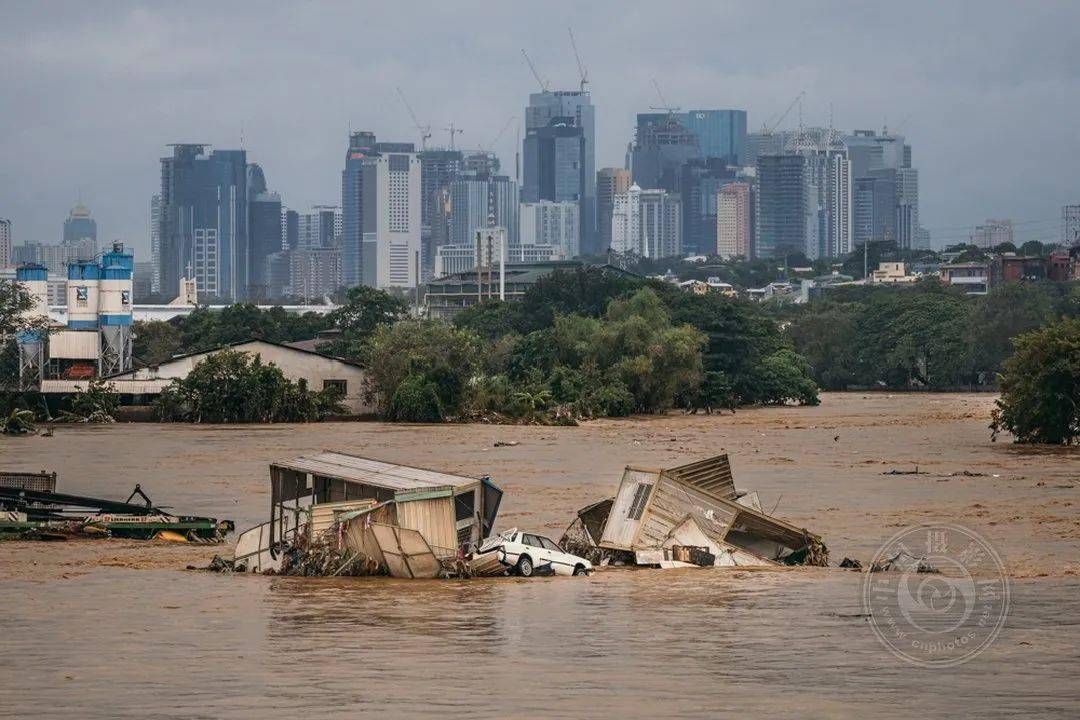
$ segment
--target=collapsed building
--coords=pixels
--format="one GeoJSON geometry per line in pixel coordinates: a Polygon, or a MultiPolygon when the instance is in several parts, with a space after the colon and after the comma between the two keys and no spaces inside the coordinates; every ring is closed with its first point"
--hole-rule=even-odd
{"type": "Polygon", "coordinates": [[[786,564],[827,565],[827,550],[818,536],[763,512],[756,492],[740,493],[735,487],[727,454],[668,469],[649,469],[627,465],[615,497],[583,507],[559,543],[601,565],[611,563],[671,567],[684,565],[759,566],[786,564]]]}
{"type": "Polygon", "coordinates": [[[418,578],[451,574],[460,568],[464,557],[493,531],[503,492],[486,476],[474,478],[381,461],[339,452],[326,451],[270,465],[270,519],[239,535],[233,561],[234,570],[269,573],[287,571],[289,562],[295,563],[296,549],[328,548],[327,552],[341,554],[333,575],[360,560],[374,574],[382,571],[395,577],[418,578]]]}

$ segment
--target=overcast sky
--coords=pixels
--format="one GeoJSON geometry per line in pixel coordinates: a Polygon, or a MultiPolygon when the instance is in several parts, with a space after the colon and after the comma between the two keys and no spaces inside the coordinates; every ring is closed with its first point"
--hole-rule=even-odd
{"type": "MultiPolygon", "coordinates": [[[[516,134],[529,93],[538,88],[519,52],[524,47],[553,88],[576,88],[578,76],[566,29],[572,24],[588,72],[597,114],[597,167],[622,164],[636,113],[659,103],[650,79],[656,77],[670,103],[687,108],[746,108],[752,131],[778,116],[800,90],[806,91],[802,117],[806,125],[827,123],[830,106],[837,128],[880,128],[885,122],[909,138],[920,173],[922,222],[938,240],[966,238],[966,228],[990,216],[1018,220],[1017,239],[1057,239],[1061,204],[1080,202],[1080,2],[735,2],[441,3],[81,2],[0,2],[0,215],[12,219],[16,241],[58,242],[63,218],[80,195],[97,220],[100,240],[124,239],[141,252],[148,248],[148,199],[159,188],[160,159],[172,142],[206,142],[225,149],[243,145],[287,205],[302,211],[315,204],[340,204],[340,178],[348,128],[373,130],[384,140],[419,140],[394,87],[400,85],[423,123],[463,127],[458,147],[489,146],[510,118],[515,118],[494,148],[512,172],[516,134]]],[[[446,145],[449,134],[437,128],[433,141],[446,145]]],[[[784,126],[799,121],[794,110],[784,126]]]]}

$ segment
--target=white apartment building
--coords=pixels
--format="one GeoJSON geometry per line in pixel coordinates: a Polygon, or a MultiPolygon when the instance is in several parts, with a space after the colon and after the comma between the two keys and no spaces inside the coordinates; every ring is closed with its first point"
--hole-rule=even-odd
{"type": "Polygon", "coordinates": [[[644,254],[641,242],[641,188],[636,184],[632,184],[626,193],[615,193],[612,205],[612,217],[611,250],[618,253],[631,253],[644,254]]]}
{"type": "Polygon", "coordinates": [[[12,227],[10,219],[0,218],[0,269],[8,267],[12,265],[12,227]]]}
{"type": "Polygon", "coordinates": [[[419,259],[421,248],[421,164],[416,152],[390,152],[366,160],[375,177],[375,208],[374,231],[368,233],[366,221],[363,242],[363,270],[364,284],[383,289],[392,287],[413,288],[418,284],[419,259]]]}
{"type": "Polygon", "coordinates": [[[627,193],[615,194],[612,213],[612,234],[611,249],[616,252],[631,253],[652,258],[679,256],[682,251],[681,200],[679,196],[659,189],[643,190],[635,183],[627,193]]]}
{"type": "Polygon", "coordinates": [[[571,259],[580,253],[580,214],[579,203],[572,201],[555,202],[544,200],[534,203],[522,203],[520,209],[520,244],[513,246],[550,246],[556,249],[558,257],[549,259],[571,259]]]}

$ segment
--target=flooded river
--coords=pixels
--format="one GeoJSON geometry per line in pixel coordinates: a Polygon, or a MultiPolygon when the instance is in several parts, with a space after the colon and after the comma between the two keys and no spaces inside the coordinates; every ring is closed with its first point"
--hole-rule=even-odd
{"type": "Polygon", "coordinates": [[[335,423],[326,425],[209,427],[143,425],[58,429],[53,438],[0,439],[0,466],[12,469],[56,469],[61,490],[124,499],[137,481],[159,503],[181,511],[236,519],[239,528],[263,520],[267,510],[266,463],[326,447],[474,475],[489,474],[508,492],[498,527],[531,527],[558,536],[578,507],[611,494],[626,462],[662,466],[729,451],[738,487],[758,490],[767,509],[823,535],[835,562],[846,555],[866,559],[898,528],[918,522],[957,522],[976,529],[1000,552],[1012,581],[1011,613],[998,639],[976,659],[954,668],[933,670],[907,665],[883,648],[863,618],[861,573],[834,569],[750,570],[604,570],[588,578],[487,579],[466,581],[326,580],[217,575],[183,570],[230,548],[126,542],[0,543],[0,717],[140,717],[245,718],[349,716],[474,718],[691,717],[1080,717],[1080,515],[1080,455],[1072,451],[1027,450],[988,441],[986,396],[826,395],[820,408],[741,411],[733,416],[679,416],[590,423],[576,429],[335,423]],[[885,475],[919,465],[921,475],[885,475]],[[495,440],[518,441],[518,446],[494,447],[495,440]]]}
{"type": "Polygon", "coordinates": [[[499,579],[476,581],[311,580],[106,569],[61,589],[25,580],[2,586],[4,654],[0,658],[0,706],[9,716],[118,718],[325,717],[368,713],[380,717],[713,717],[733,715],[795,717],[1078,717],[1080,706],[1076,681],[1080,590],[1076,582],[1024,581],[1014,586],[1014,613],[995,645],[970,663],[945,671],[908,667],[880,646],[860,615],[859,574],[833,570],[769,572],[607,570],[587,579],[499,579]]]}

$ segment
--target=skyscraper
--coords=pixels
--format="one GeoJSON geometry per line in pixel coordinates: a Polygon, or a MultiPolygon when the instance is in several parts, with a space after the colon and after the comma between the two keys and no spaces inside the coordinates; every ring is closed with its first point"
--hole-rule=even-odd
{"type": "Polygon", "coordinates": [[[421,165],[413,144],[377,142],[373,132],[351,133],[342,178],[342,274],[345,286],[363,284],[379,288],[416,286],[419,280],[417,265],[421,248],[421,165]]]}
{"type": "Polygon", "coordinates": [[[751,186],[744,182],[734,182],[724,186],[717,192],[717,224],[715,253],[723,259],[738,257],[749,259],[751,255],[751,215],[752,209],[751,186]]]}
{"type": "Polygon", "coordinates": [[[161,292],[161,198],[160,194],[154,194],[151,199],[150,208],[150,244],[151,250],[150,291],[153,295],[161,292]]]}
{"type": "Polygon", "coordinates": [[[0,268],[6,268],[12,266],[12,225],[10,219],[0,218],[0,268]]]}
{"type": "Polygon", "coordinates": [[[606,252],[611,247],[612,235],[612,216],[614,199],[615,195],[628,192],[631,182],[631,175],[628,169],[609,167],[600,169],[597,174],[597,200],[598,248],[601,253],[606,252]]]}
{"type": "Polygon", "coordinates": [[[697,135],[701,156],[707,158],[719,158],[731,165],[740,165],[746,159],[747,121],[746,110],[690,110],[683,115],[685,127],[697,135]]]}
{"type": "Polygon", "coordinates": [[[473,243],[476,230],[491,225],[505,228],[509,246],[519,245],[519,221],[520,203],[517,183],[507,176],[463,175],[451,183],[449,189],[449,245],[466,246],[473,243]]]}
{"type": "Polygon", "coordinates": [[[649,258],[671,257],[681,254],[681,221],[682,217],[681,200],[679,196],[660,189],[644,190],[634,183],[626,193],[618,193],[614,198],[611,251],[633,254],[649,258]]]}
{"type": "Polygon", "coordinates": [[[557,249],[559,259],[571,259],[579,254],[580,232],[579,214],[581,209],[578,203],[571,201],[557,203],[545,200],[535,203],[521,203],[520,208],[520,245],[547,245],[557,249]]]}
{"type": "Polygon", "coordinates": [[[763,258],[783,258],[792,253],[805,253],[808,244],[815,243],[818,231],[817,198],[809,183],[808,158],[799,154],[790,153],[775,155],[762,155],[757,158],[757,175],[759,183],[757,198],[755,256],[763,258]]]}
{"type": "Polygon", "coordinates": [[[712,253],[716,246],[717,211],[716,204],[717,192],[723,186],[737,179],[738,169],[722,158],[692,158],[682,163],[677,173],[675,187],[682,200],[682,246],[685,253],[712,253]]]}
{"type": "Polygon", "coordinates": [[[447,190],[451,182],[459,176],[463,169],[463,155],[461,151],[441,149],[425,149],[418,153],[421,165],[421,227],[422,269],[429,276],[434,266],[435,249],[440,244],[448,241],[448,228],[444,226],[448,216],[441,210],[440,205],[445,202],[447,190]]]}
{"type": "Polygon", "coordinates": [[[168,297],[176,297],[180,291],[180,278],[193,274],[199,292],[211,297],[235,300],[243,296],[248,282],[248,205],[246,152],[242,150],[213,150],[207,154],[205,144],[174,144],[172,157],[161,158],[161,292],[168,297]]]}
{"type": "Polygon", "coordinates": [[[337,247],[340,243],[340,228],[343,224],[341,210],[335,206],[314,206],[311,213],[297,214],[297,249],[305,250],[337,247]]]}
{"type": "Polygon", "coordinates": [[[903,136],[891,135],[886,129],[880,134],[871,130],[856,130],[842,139],[851,163],[854,215],[858,217],[853,234],[853,246],[868,241],[891,241],[904,250],[918,245],[919,210],[918,171],[912,167],[912,149],[903,136]]]}
{"type": "MultiPolygon", "coordinates": [[[[558,202],[574,198],[549,196],[542,190],[532,184],[540,182],[540,172],[533,165],[541,161],[539,155],[530,156],[528,148],[530,132],[537,129],[549,127],[555,118],[572,118],[573,125],[581,129],[582,145],[578,168],[561,166],[557,172],[570,174],[579,168],[581,172],[580,187],[578,200],[581,206],[582,252],[597,253],[596,227],[595,109],[588,91],[545,91],[531,94],[525,116],[526,136],[523,142],[524,165],[522,193],[524,202],[534,202],[544,199],[558,202]]],[[[560,180],[559,185],[565,187],[564,182],[560,180]]]]}
{"type": "Polygon", "coordinates": [[[91,216],[90,211],[79,201],[71,210],[63,225],[63,242],[68,245],[73,245],[82,241],[91,240],[96,248],[97,238],[97,229],[96,222],[91,216]]]}
{"type": "Polygon", "coordinates": [[[631,153],[632,181],[644,189],[660,189],[677,192],[678,176],[682,163],[701,156],[698,135],[687,128],[677,114],[655,113],[637,114],[637,125],[634,144],[631,153]]]}
{"type": "Polygon", "coordinates": [[[521,195],[522,202],[534,203],[544,200],[555,202],[583,202],[585,183],[585,141],[583,128],[578,125],[573,117],[553,117],[547,126],[528,128],[524,143],[524,182],[521,195]]]}

